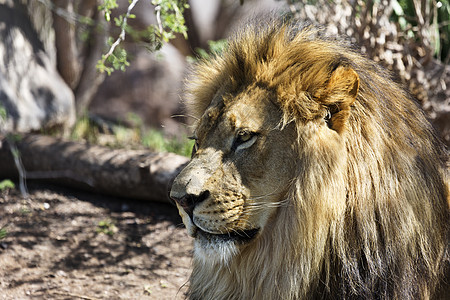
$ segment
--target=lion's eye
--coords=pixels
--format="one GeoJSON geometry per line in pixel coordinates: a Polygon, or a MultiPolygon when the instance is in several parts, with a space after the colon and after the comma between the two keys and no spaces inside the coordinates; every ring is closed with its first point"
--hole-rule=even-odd
{"type": "Polygon", "coordinates": [[[257,134],[253,132],[243,131],[238,133],[233,144],[232,149],[234,151],[238,151],[243,149],[248,148],[253,145],[257,138],[257,134]]]}

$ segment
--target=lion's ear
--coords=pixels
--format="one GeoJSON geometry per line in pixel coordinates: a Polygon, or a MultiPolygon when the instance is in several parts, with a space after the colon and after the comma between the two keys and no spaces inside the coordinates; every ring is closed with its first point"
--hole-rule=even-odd
{"type": "Polygon", "coordinates": [[[332,72],[326,85],[325,88],[321,89],[315,94],[315,98],[323,105],[327,107],[328,113],[326,119],[329,127],[341,134],[344,130],[350,114],[351,106],[354,102],[357,96],[359,87],[359,76],[352,68],[345,66],[339,66],[332,72]]]}

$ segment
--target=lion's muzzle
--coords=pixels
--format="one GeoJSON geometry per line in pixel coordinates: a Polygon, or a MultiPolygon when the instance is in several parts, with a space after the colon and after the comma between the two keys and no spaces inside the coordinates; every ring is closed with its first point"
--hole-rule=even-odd
{"type": "Polygon", "coordinates": [[[241,244],[254,240],[261,226],[249,219],[249,214],[245,213],[246,200],[250,196],[240,181],[240,174],[234,170],[232,165],[224,166],[222,162],[222,156],[217,151],[209,150],[197,155],[181,172],[174,181],[171,189],[170,196],[176,203],[184,223],[190,235],[200,240],[207,240],[211,243],[234,242],[241,244]]]}

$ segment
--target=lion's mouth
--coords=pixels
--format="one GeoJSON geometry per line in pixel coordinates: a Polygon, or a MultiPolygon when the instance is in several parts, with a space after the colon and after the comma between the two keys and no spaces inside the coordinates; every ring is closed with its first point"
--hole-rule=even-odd
{"type": "Polygon", "coordinates": [[[249,242],[255,238],[259,232],[259,228],[252,229],[248,230],[243,230],[235,231],[223,234],[215,234],[207,232],[197,227],[196,236],[207,240],[213,242],[235,242],[239,244],[244,244],[249,242]]]}

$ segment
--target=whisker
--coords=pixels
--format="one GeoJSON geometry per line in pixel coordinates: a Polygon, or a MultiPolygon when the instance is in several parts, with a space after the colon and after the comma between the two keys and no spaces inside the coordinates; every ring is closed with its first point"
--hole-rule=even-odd
{"type": "Polygon", "coordinates": [[[245,207],[244,206],[245,213],[257,211],[266,208],[276,208],[286,206],[290,203],[289,198],[287,198],[276,202],[268,203],[247,203],[245,207]]]}
{"type": "Polygon", "coordinates": [[[279,192],[280,187],[277,187],[277,189],[275,189],[275,191],[263,195],[255,196],[248,198],[250,200],[256,200],[270,196],[281,194],[281,192],[279,192]]]}
{"type": "Polygon", "coordinates": [[[176,115],[171,115],[171,118],[173,118],[187,117],[191,118],[197,121],[201,120],[199,118],[192,115],[184,114],[178,114],[176,115]]]}

